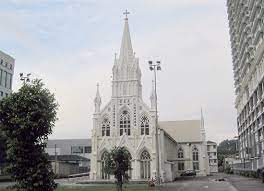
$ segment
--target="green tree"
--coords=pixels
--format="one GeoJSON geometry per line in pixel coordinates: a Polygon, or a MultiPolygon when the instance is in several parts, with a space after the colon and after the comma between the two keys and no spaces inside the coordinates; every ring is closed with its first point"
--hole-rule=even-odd
{"type": "Polygon", "coordinates": [[[122,191],[122,187],[124,180],[128,180],[128,173],[127,175],[128,170],[131,170],[131,157],[129,151],[124,147],[115,147],[115,148],[111,150],[111,151],[107,156],[106,160],[105,171],[107,174],[114,175],[115,179],[116,179],[117,189],[118,191],[122,191]]]}
{"type": "Polygon", "coordinates": [[[218,159],[218,166],[223,166],[223,162],[224,158],[232,156],[235,156],[237,153],[237,140],[233,139],[231,140],[225,140],[220,143],[217,149],[218,159]]]}
{"type": "Polygon", "coordinates": [[[48,135],[50,135],[55,124],[58,105],[53,94],[51,94],[49,90],[45,88],[41,80],[33,80],[32,82],[24,84],[17,93],[13,93],[8,97],[4,99],[0,102],[0,126],[2,131],[7,139],[7,148],[8,172],[10,172],[12,177],[16,183],[15,187],[16,187],[18,191],[53,191],[56,187],[54,180],[54,174],[52,171],[51,165],[48,160],[48,156],[45,152],[46,142],[48,135]]]}
{"type": "MultiPolygon", "coordinates": [[[[0,172],[1,172],[0,174],[3,174],[3,169],[5,165],[6,159],[6,140],[2,132],[0,131],[0,172]]],[[[1,127],[0,129],[1,130],[1,127]]]]}

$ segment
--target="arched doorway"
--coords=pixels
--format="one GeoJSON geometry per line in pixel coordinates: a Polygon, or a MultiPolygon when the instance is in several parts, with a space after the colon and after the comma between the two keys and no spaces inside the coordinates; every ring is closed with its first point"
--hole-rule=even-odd
{"type": "Polygon", "coordinates": [[[102,155],[101,158],[101,178],[104,179],[110,179],[109,173],[108,175],[105,171],[106,159],[108,154],[109,153],[105,151],[102,155]]]}
{"type": "Polygon", "coordinates": [[[150,174],[151,176],[150,169],[150,164],[151,158],[150,160],[150,155],[147,151],[143,151],[141,154],[140,159],[140,178],[143,179],[150,179],[150,174]]]}

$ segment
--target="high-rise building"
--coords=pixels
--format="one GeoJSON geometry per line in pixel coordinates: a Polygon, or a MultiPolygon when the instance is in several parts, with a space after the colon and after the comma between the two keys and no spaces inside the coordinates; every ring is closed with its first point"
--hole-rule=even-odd
{"type": "Polygon", "coordinates": [[[12,91],[12,82],[14,71],[14,67],[15,59],[1,51],[0,52],[0,99],[4,98],[2,97],[7,97],[12,91]]]}
{"type": "Polygon", "coordinates": [[[228,14],[233,62],[233,66],[235,85],[235,91],[236,95],[235,106],[237,110],[237,119],[239,154],[244,164],[247,163],[251,163],[252,165],[247,165],[253,170],[262,167],[264,163],[264,159],[263,155],[264,151],[263,135],[264,127],[263,129],[264,121],[264,81],[263,77],[264,71],[264,42],[263,38],[264,26],[264,0],[227,0],[228,14]]]}

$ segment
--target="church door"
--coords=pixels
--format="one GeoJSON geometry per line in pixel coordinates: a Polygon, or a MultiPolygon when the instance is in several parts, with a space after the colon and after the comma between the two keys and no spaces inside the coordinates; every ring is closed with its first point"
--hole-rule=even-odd
{"type": "Polygon", "coordinates": [[[104,152],[101,158],[101,178],[104,179],[110,179],[109,173],[108,175],[105,171],[105,166],[106,164],[105,163],[107,154],[109,153],[105,152],[104,152]]]}

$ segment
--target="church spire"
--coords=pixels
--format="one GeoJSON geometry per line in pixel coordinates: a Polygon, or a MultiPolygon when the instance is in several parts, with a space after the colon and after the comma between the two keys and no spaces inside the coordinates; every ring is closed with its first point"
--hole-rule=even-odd
{"type": "Polygon", "coordinates": [[[152,81],[152,90],[150,98],[151,104],[151,109],[154,110],[156,109],[156,99],[155,88],[154,81],[152,81]]]}
{"type": "Polygon", "coordinates": [[[127,15],[130,14],[127,10],[124,13],[125,16],[126,14],[125,20],[124,18],[125,22],[125,23],[124,27],[122,40],[120,52],[120,57],[118,58],[128,58],[129,56],[133,56],[134,54],[133,55],[133,50],[131,40],[129,28],[127,15]]]}
{"type": "Polygon", "coordinates": [[[95,108],[95,113],[96,113],[100,112],[101,100],[100,94],[99,91],[99,84],[97,84],[97,89],[96,96],[94,100],[95,108]]]}
{"type": "Polygon", "coordinates": [[[201,131],[202,141],[206,141],[206,135],[205,131],[204,122],[203,111],[201,107],[201,131]]]}

